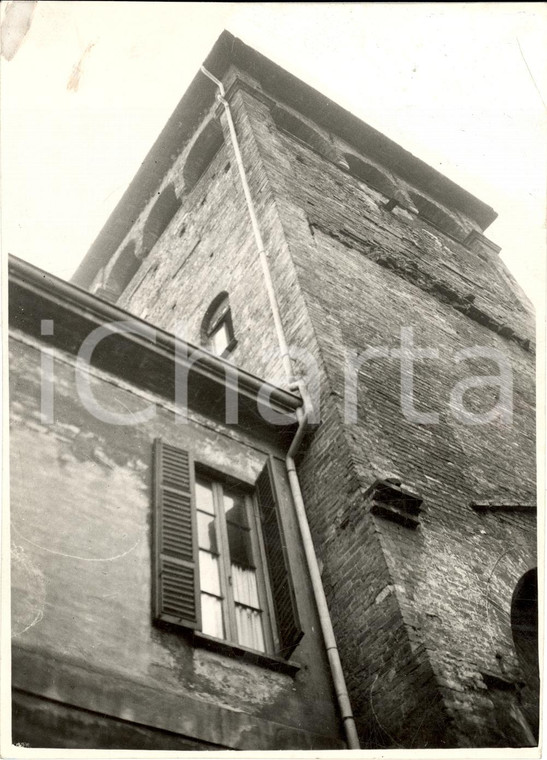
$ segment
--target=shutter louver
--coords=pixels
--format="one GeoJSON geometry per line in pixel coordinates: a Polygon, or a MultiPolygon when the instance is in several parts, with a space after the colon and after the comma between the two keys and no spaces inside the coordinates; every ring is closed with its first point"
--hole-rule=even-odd
{"type": "Polygon", "coordinates": [[[155,443],[155,490],[154,529],[155,565],[154,610],[156,619],[194,629],[200,629],[199,576],[197,557],[196,522],[192,464],[188,452],[163,443],[159,438],[155,443]]]}
{"type": "Polygon", "coordinates": [[[265,548],[271,584],[271,588],[279,636],[280,650],[278,654],[283,657],[288,658],[296,647],[303,635],[297,609],[279,511],[279,504],[276,493],[271,464],[269,460],[257,480],[256,492],[261,514],[265,548]]]}

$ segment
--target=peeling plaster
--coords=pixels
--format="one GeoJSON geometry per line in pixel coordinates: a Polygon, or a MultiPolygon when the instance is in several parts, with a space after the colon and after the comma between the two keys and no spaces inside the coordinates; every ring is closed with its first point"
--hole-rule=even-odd
{"type": "MultiPolygon", "coordinates": [[[[287,689],[288,678],[284,675],[263,669],[258,673],[256,668],[244,662],[229,660],[217,654],[197,649],[193,656],[195,674],[209,683],[216,694],[220,692],[229,700],[235,699],[242,703],[248,703],[255,706],[270,704],[287,689]]],[[[233,709],[233,701],[226,704],[233,709]]]]}

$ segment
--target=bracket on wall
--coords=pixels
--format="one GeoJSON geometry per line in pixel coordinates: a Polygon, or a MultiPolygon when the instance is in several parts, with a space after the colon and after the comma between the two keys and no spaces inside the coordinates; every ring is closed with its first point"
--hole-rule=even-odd
{"type": "Polygon", "coordinates": [[[365,491],[365,497],[370,505],[370,511],[373,515],[388,519],[413,529],[418,527],[420,520],[421,507],[423,500],[419,495],[402,486],[401,482],[390,478],[384,480],[378,479],[365,491]]]}
{"type": "Polygon", "coordinates": [[[474,511],[482,513],[489,512],[536,512],[537,508],[536,504],[515,502],[508,503],[490,502],[483,502],[481,503],[471,502],[470,506],[474,511]]]}
{"type": "Polygon", "coordinates": [[[500,253],[501,247],[494,243],[481,233],[475,230],[471,230],[464,241],[463,240],[465,246],[472,251],[479,253],[496,255],[500,253]]]}
{"type": "Polygon", "coordinates": [[[521,689],[524,685],[524,682],[517,681],[504,675],[497,674],[491,671],[482,671],[480,674],[484,683],[490,689],[496,689],[506,691],[514,690],[520,687],[521,689]]]}
{"type": "Polygon", "coordinates": [[[394,211],[398,207],[414,215],[418,215],[419,213],[418,209],[404,193],[400,191],[396,191],[396,193],[383,204],[384,209],[390,212],[394,211]]]}

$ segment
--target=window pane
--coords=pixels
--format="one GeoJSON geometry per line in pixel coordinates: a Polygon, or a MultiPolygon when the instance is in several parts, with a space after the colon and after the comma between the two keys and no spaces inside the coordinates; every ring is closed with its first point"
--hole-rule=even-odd
{"type": "MultiPolygon", "coordinates": [[[[208,321],[208,326],[207,333],[210,335],[216,328],[221,321],[225,319],[227,314],[229,310],[229,300],[227,295],[225,295],[220,302],[210,317],[208,321]]],[[[213,300],[218,301],[217,300],[218,297],[213,300]]]]}
{"type": "Polygon", "coordinates": [[[207,549],[212,552],[218,553],[215,524],[215,517],[198,510],[197,513],[198,539],[199,548],[203,549],[207,549]]]}
{"type": "Polygon", "coordinates": [[[250,499],[244,488],[209,480],[207,476],[196,478],[197,519],[202,617],[202,632],[217,638],[227,638],[253,650],[266,652],[263,613],[259,596],[258,571],[256,567],[256,558],[253,554],[254,537],[250,529],[254,522],[249,522],[250,499]],[[229,619],[225,619],[227,603],[231,606],[229,619]],[[221,495],[223,510],[216,501],[221,495]],[[230,578],[225,578],[224,563],[227,563],[226,571],[230,578]],[[230,582],[227,590],[223,585],[224,580],[230,582]]]}
{"type": "Polygon", "coordinates": [[[230,560],[232,564],[238,565],[243,568],[253,567],[252,549],[249,530],[240,528],[228,522],[227,527],[228,540],[229,546],[230,560]]]}
{"type": "Polygon", "coordinates": [[[265,651],[264,639],[262,625],[262,617],[260,612],[241,607],[236,605],[235,611],[236,613],[236,621],[238,640],[240,644],[258,651],[265,651]]]}
{"type": "Polygon", "coordinates": [[[206,591],[212,594],[221,596],[219,576],[219,568],[218,557],[200,549],[199,554],[200,586],[202,591],[206,591]]]}
{"type": "Polygon", "coordinates": [[[215,329],[210,336],[211,348],[217,355],[221,355],[229,345],[230,341],[230,337],[226,321],[222,321],[215,329]]]}
{"type": "Polygon", "coordinates": [[[214,508],[211,484],[201,480],[196,480],[196,502],[197,508],[214,515],[214,508]]]}
{"type": "Polygon", "coordinates": [[[221,600],[213,596],[202,593],[201,598],[202,626],[203,633],[219,638],[225,638],[221,600]]]}
{"type": "Polygon", "coordinates": [[[228,521],[241,527],[247,528],[248,526],[246,508],[246,502],[245,495],[240,492],[231,490],[225,487],[223,491],[223,497],[225,514],[228,521]]]}
{"type": "Polygon", "coordinates": [[[236,602],[257,608],[260,607],[259,601],[256,575],[256,571],[251,569],[244,569],[232,564],[231,570],[232,576],[232,584],[235,603],[236,602]]]}

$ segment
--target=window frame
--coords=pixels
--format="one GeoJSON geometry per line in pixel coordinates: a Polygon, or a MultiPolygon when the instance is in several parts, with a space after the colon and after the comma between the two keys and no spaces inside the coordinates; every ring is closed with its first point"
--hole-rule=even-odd
{"type": "Polygon", "coordinates": [[[206,312],[202,323],[201,334],[201,341],[211,353],[221,358],[225,358],[233,351],[237,344],[229,300],[229,295],[226,291],[222,291],[213,299],[206,312]],[[227,333],[227,344],[223,351],[219,353],[213,348],[213,336],[224,326],[227,333]]]}
{"type": "Polygon", "coordinates": [[[185,633],[197,645],[236,656],[294,675],[299,666],[289,659],[304,635],[294,583],[295,568],[287,550],[287,545],[273,457],[267,454],[261,471],[253,484],[240,481],[201,462],[196,462],[193,453],[156,437],[153,447],[152,520],[152,622],[156,625],[185,633]],[[236,643],[235,636],[225,631],[226,638],[221,639],[202,632],[198,521],[198,511],[195,480],[200,476],[220,481],[227,487],[236,487],[250,496],[248,516],[255,528],[254,559],[262,575],[261,610],[264,621],[264,636],[265,652],[236,643]]]}
{"type": "Polygon", "coordinates": [[[228,306],[227,310],[211,323],[206,333],[209,350],[216,355],[223,358],[230,354],[237,344],[234,332],[233,324],[230,307],[228,306]],[[213,339],[222,327],[226,327],[227,336],[228,338],[226,347],[219,354],[213,347],[213,339]]]}
{"type": "MultiPolygon", "coordinates": [[[[199,463],[195,463],[194,482],[205,481],[211,487],[216,523],[215,527],[219,562],[219,579],[225,636],[221,638],[203,632],[203,615],[202,620],[201,633],[211,638],[239,647],[250,649],[260,654],[270,655],[275,652],[279,642],[275,620],[269,575],[257,501],[253,488],[247,484],[225,476],[199,463]],[[256,572],[257,592],[262,622],[262,631],[264,642],[264,650],[255,649],[237,640],[236,609],[237,603],[234,598],[231,576],[231,565],[224,498],[225,489],[236,489],[244,498],[246,518],[249,528],[252,558],[256,572]]],[[[199,582],[200,606],[202,593],[206,593],[199,582]]],[[[196,497],[196,512],[201,511],[196,497]]],[[[198,556],[201,549],[198,539],[198,556]]]]}

